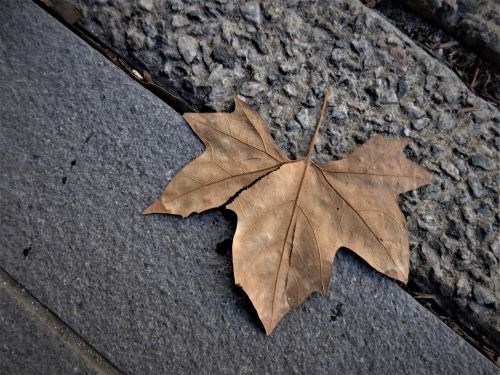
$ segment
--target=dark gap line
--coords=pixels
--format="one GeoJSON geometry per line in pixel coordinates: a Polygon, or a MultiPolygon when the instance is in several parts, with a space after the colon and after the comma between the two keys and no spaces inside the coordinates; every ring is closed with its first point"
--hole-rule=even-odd
{"type": "Polygon", "coordinates": [[[94,348],[73,329],[61,319],[16,280],[6,271],[0,266],[0,287],[13,299],[34,317],[36,317],[44,327],[60,340],[74,352],[78,354],[87,364],[101,374],[106,375],[120,375],[125,373],[120,370],[103,355],[94,348]]]}
{"type": "MultiPolygon", "coordinates": [[[[138,82],[149,91],[176,111],[181,114],[188,112],[194,112],[194,109],[185,101],[174,92],[154,82],[147,70],[140,72],[135,68],[121,56],[115,52],[108,46],[96,37],[79,25],[77,21],[72,20],[67,15],[66,19],[55,8],[48,5],[46,0],[31,0],[37,5],[61,23],[72,32],[78,36],[112,63],[123,71],[133,79],[138,82]],[[75,23],[69,23],[67,20],[75,21],[75,23]]],[[[62,0],[57,0],[56,3],[62,3],[67,2],[66,6],[71,6],[72,3],[62,0]]]]}
{"type": "Polygon", "coordinates": [[[434,299],[433,295],[429,295],[425,293],[418,287],[414,281],[410,280],[408,284],[404,285],[398,283],[399,286],[411,297],[424,308],[430,312],[464,340],[489,360],[498,366],[499,354],[495,350],[476,338],[474,334],[469,332],[466,327],[462,325],[456,320],[452,318],[438,302],[434,299]]]}

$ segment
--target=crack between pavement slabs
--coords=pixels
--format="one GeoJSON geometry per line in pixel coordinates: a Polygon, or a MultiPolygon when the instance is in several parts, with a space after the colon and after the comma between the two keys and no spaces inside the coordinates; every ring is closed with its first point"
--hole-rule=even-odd
{"type": "Polygon", "coordinates": [[[118,375],[126,373],[119,369],[103,355],[93,347],[72,328],[58,317],[54,312],[49,309],[15,279],[0,266],[0,288],[6,291],[8,295],[40,322],[44,327],[63,342],[70,350],[79,355],[84,362],[100,374],[107,375],[118,375]]]}
{"type": "Polygon", "coordinates": [[[68,15],[68,10],[62,10],[56,5],[63,4],[67,7],[73,5],[75,12],[80,9],[67,0],[31,0],[38,6],[55,18],[71,31],[82,39],[90,46],[99,52],[108,60],[144,87],[179,113],[191,112],[195,111],[192,107],[174,92],[155,82],[148,71],[144,69],[142,73],[133,67],[131,63],[127,62],[126,59],[119,55],[104,43],[86,30],[78,24],[79,14],[74,14],[68,15]]]}
{"type": "Polygon", "coordinates": [[[408,284],[404,285],[397,283],[402,289],[418,303],[437,318],[449,327],[454,333],[458,335],[498,367],[500,364],[500,356],[496,351],[485,343],[476,339],[474,334],[469,332],[465,326],[459,323],[459,321],[451,316],[439,302],[433,294],[422,293],[421,289],[414,282],[410,281],[408,284]]]}

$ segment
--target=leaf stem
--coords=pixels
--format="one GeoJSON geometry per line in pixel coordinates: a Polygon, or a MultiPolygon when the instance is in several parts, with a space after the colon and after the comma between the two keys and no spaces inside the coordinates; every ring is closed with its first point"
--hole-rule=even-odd
{"type": "Polygon", "coordinates": [[[329,97],[331,93],[329,89],[328,88],[325,92],[321,109],[315,128],[315,129],[310,141],[307,153],[305,157],[306,160],[310,160],[312,154],[318,133],[319,133],[319,129],[323,121],[323,118],[326,107],[328,100],[329,97]]]}

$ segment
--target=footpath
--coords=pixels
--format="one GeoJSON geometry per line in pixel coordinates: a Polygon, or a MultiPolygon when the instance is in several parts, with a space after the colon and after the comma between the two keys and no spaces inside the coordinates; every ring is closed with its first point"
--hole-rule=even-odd
{"type": "Polygon", "coordinates": [[[266,337],[244,293],[233,285],[230,253],[217,250],[219,244],[232,235],[234,229],[219,209],[185,219],[167,216],[143,216],[140,211],[158,195],[167,179],[202,151],[202,146],[179,114],[135,82],[31,1],[5,0],[0,17],[0,155],[0,374],[66,374],[70,373],[189,374],[361,373],[380,374],[498,374],[495,366],[390,280],[376,273],[349,252],[341,251],[335,262],[331,284],[326,299],[316,295],[284,319],[271,337],[266,337]]]}

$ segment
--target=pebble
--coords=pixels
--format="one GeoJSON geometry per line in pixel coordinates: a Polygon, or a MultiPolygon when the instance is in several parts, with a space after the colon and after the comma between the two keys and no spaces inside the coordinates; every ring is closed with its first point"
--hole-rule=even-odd
{"type": "Polygon", "coordinates": [[[437,154],[442,153],[445,149],[445,147],[439,144],[436,144],[431,147],[431,150],[433,154],[437,154]]]}
{"type": "Polygon", "coordinates": [[[362,54],[366,52],[369,48],[368,44],[367,42],[363,40],[359,41],[360,40],[354,40],[356,41],[351,41],[351,45],[355,52],[356,52],[361,55],[362,54]]]}
{"type": "Polygon", "coordinates": [[[288,83],[283,86],[284,91],[290,96],[292,97],[296,97],[297,95],[297,90],[295,85],[291,84],[288,83]]]}
{"type": "Polygon", "coordinates": [[[489,290],[483,286],[481,285],[475,285],[473,291],[473,295],[475,300],[480,304],[484,306],[491,305],[489,304],[494,304],[496,300],[494,294],[489,290]]]}
{"type": "Polygon", "coordinates": [[[271,114],[271,117],[274,118],[280,118],[283,112],[283,106],[276,106],[273,110],[271,114]]]}
{"type": "Polygon", "coordinates": [[[339,48],[334,48],[330,56],[330,60],[333,62],[338,62],[342,61],[343,57],[343,50],[339,48]]]}
{"type": "Polygon", "coordinates": [[[386,38],[388,44],[393,45],[400,45],[400,39],[396,37],[396,36],[392,34],[393,35],[389,35],[387,39],[386,38]]]}
{"type": "Polygon", "coordinates": [[[138,30],[134,29],[129,29],[127,32],[127,42],[130,47],[135,50],[139,50],[143,48],[145,43],[145,35],[142,33],[138,32],[138,30]]]}
{"type": "Polygon", "coordinates": [[[455,200],[456,200],[457,204],[463,205],[470,202],[471,200],[471,198],[469,194],[465,192],[457,196],[455,200]]]}
{"type": "Polygon", "coordinates": [[[460,239],[464,237],[464,230],[462,226],[456,222],[452,221],[451,221],[446,231],[446,235],[452,238],[456,239],[460,239]]]}
{"type": "Polygon", "coordinates": [[[260,24],[262,20],[261,14],[260,7],[259,3],[255,2],[246,2],[241,9],[242,14],[245,19],[256,24],[260,24]]]}
{"type": "Polygon", "coordinates": [[[469,206],[465,206],[462,210],[462,214],[465,220],[469,223],[474,223],[475,221],[475,217],[474,210],[469,206]]]}
{"type": "Polygon", "coordinates": [[[296,116],[296,118],[305,130],[309,128],[309,121],[308,110],[306,109],[302,109],[296,116]]]}
{"type": "Polygon", "coordinates": [[[477,209],[478,214],[483,215],[489,215],[491,212],[491,208],[487,203],[483,202],[481,202],[481,203],[477,209]]]}
{"type": "Polygon", "coordinates": [[[409,89],[409,87],[407,81],[402,77],[400,77],[398,81],[397,92],[397,97],[400,99],[404,97],[407,93],[409,89]]]}
{"type": "Polygon", "coordinates": [[[496,239],[495,241],[490,244],[490,248],[493,253],[497,256],[500,257],[500,239],[496,239]]]}
{"type": "Polygon", "coordinates": [[[466,137],[462,134],[457,134],[453,136],[453,140],[459,145],[464,145],[468,142],[467,141],[466,137]]]}
{"type": "Polygon", "coordinates": [[[460,178],[459,170],[452,164],[448,162],[443,160],[440,164],[441,169],[445,171],[449,176],[458,181],[460,178]]]}
{"type": "Polygon", "coordinates": [[[142,21],[142,27],[146,35],[151,38],[155,38],[156,37],[158,33],[155,22],[154,21],[150,15],[147,15],[142,21]]]}
{"type": "Polygon", "coordinates": [[[434,76],[427,76],[426,78],[425,89],[430,92],[431,91],[433,91],[434,86],[436,83],[436,77],[434,76]]]}
{"type": "Polygon", "coordinates": [[[492,171],[496,169],[496,164],[494,160],[490,158],[483,154],[474,154],[470,159],[470,161],[471,165],[475,166],[487,171],[492,171]]]}
{"type": "Polygon", "coordinates": [[[456,168],[459,170],[460,175],[463,176],[467,174],[468,169],[464,160],[460,159],[455,164],[456,168]]]}
{"type": "Polygon", "coordinates": [[[299,69],[299,65],[296,62],[292,61],[286,61],[281,64],[280,65],[279,67],[282,73],[289,74],[295,74],[297,73],[299,69]]]}
{"type": "Polygon", "coordinates": [[[451,195],[450,193],[445,191],[439,196],[438,201],[439,203],[444,204],[448,204],[450,201],[451,195]]]}
{"type": "Polygon", "coordinates": [[[420,228],[429,232],[432,234],[436,234],[437,233],[435,228],[436,226],[434,217],[430,215],[426,215],[426,216],[417,219],[417,224],[420,228]]]}
{"type": "Polygon", "coordinates": [[[212,51],[211,57],[217,62],[221,64],[225,67],[230,69],[234,69],[236,65],[237,58],[236,57],[233,53],[231,53],[229,49],[223,46],[216,46],[212,51]]]}
{"type": "Polygon", "coordinates": [[[481,183],[477,177],[471,176],[470,176],[467,181],[470,188],[475,198],[481,198],[485,193],[481,183]]]}
{"type": "Polygon", "coordinates": [[[438,115],[435,122],[437,123],[438,128],[444,132],[451,132],[455,126],[454,121],[450,115],[446,113],[438,113],[438,115]]]}
{"type": "Polygon", "coordinates": [[[347,118],[347,113],[344,111],[339,110],[335,110],[332,115],[332,118],[336,120],[343,120],[347,118]]]}
{"type": "Polygon", "coordinates": [[[265,34],[259,33],[258,33],[254,38],[253,40],[254,44],[259,52],[260,53],[266,56],[269,52],[268,44],[265,42],[267,42],[267,38],[265,34]]]}
{"type": "Polygon", "coordinates": [[[491,232],[491,226],[487,224],[485,225],[484,225],[476,227],[476,228],[474,232],[476,237],[479,241],[483,241],[486,240],[486,239],[491,232]]]}
{"type": "Polygon", "coordinates": [[[392,123],[387,126],[387,133],[391,135],[395,135],[398,134],[399,130],[399,126],[395,123],[392,123]]]}
{"type": "Polygon", "coordinates": [[[185,61],[186,63],[190,64],[195,58],[198,52],[199,43],[198,40],[190,36],[181,36],[178,40],[177,45],[179,52],[185,61]]]}
{"type": "Polygon", "coordinates": [[[498,263],[497,259],[495,257],[492,252],[488,252],[486,251],[481,254],[483,259],[490,270],[492,270],[496,271],[498,263]]]}
{"type": "Polygon", "coordinates": [[[426,113],[422,108],[418,107],[413,104],[409,104],[411,105],[404,106],[403,109],[410,117],[414,119],[418,119],[423,117],[427,114],[426,113]]]}
{"type": "Polygon", "coordinates": [[[384,121],[389,122],[391,123],[396,121],[396,120],[392,113],[391,113],[384,115],[384,121]]]}
{"type": "Polygon", "coordinates": [[[301,126],[297,121],[293,120],[286,124],[286,130],[292,132],[296,131],[300,131],[302,129],[301,126]]]}
{"type": "Polygon", "coordinates": [[[182,15],[179,15],[177,14],[172,17],[172,26],[176,28],[180,28],[189,25],[190,22],[188,18],[182,15]]]}
{"type": "Polygon", "coordinates": [[[455,287],[457,296],[461,298],[468,297],[471,292],[471,288],[467,279],[461,276],[457,279],[455,287]]]}
{"type": "Polygon", "coordinates": [[[260,83],[256,82],[246,82],[241,86],[240,93],[242,95],[248,97],[254,97],[261,93],[264,89],[262,85],[260,83]]]}
{"type": "Polygon", "coordinates": [[[303,103],[308,106],[311,107],[312,107],[316,106],[317,102],[316,98],[312,92],[309,92],[304,102],[303,103]]]}
{"type": "Polygon", "coordinates": [[[348,116],[348,109],[346,105],[344,104],[339,104],[335,106],[334,105],[334,110],[332,116],[333,119],[336,120],[343,120],[347,118],[348,116]]]}
{"type": "Polygon", "coordinates": [[[271,85],[275,83],[275,82],[279,82],[283,79],[282,78],[281,74],[276,74],[272,73],[267,76],[267,82],[271,85]]]}
{"type": "Polygon", "coordinates": [[[153,0],[139,0],[138,5],[141,8],[149,12],[150,12],[154,9],[154,5],[153,0]]]}
{"type": "Polygon", "coordinates": [[[389,51],[392,56],[396,58],[402,62],[404,62],[404,61],[406,57],[406,53],[405,49],[399,46],[391,47],[389,51]]]}
{"type": "Polygon", "coordinates": [[[429,119],[425,118],[418,118],[420,119],[413,120],[411,124],[413,129],[417,130],[421,130],[425,128],[429,125],[429,119]]]}
{"type": "Polygon", "coordinates": [[[488,188],[494,191],[497,191],[499,186],[500,186],[500,174],[496,173],[498,174],[489,177],[484,180],[483,185],[487,188],[488,188]]]}
{"type": "Polygon", "coordinates": [[[149,38],[146,38],[145,42],[146,48],[150,50],[154,48],[156,44],[154,40],[148,37],[149,38]]]}
{"type": "Polygon", "coordinates": [[[396,93],[393,89],[388,89],[390,90],[384,90],[384,94],[383,94],[380,102],[382,103],[380,104],[398,104],[399,102],[398,97],[396,93]]]}
{"type": "Polygon", "coordinates": [[[378,66],[378,67],[374,69],[374,74],[375,78],[379,79],[383,75],[385,71],[384,67],[380,66],[378,66]]]}
{"type": "Polygon", "coordinates": [[[458,250],[458,257],[463,261],[467,261],[471,259],[471,257],[472,253],[465,247],[460,247],[458,250]]]}
{"type": "Polygon", "coordinates": [[[459,101],[462,94],[461,91],[455,90],[448,90],[445,88],[444,92],[444,96],[447,102],[451,103],[455,103],[459,101]]]}
{"type": "Polygon", "coordinates": [[[399,78],[395,73],[389,73],[387,76],[386,80],[387,84],[391,87],[395,87],[397,85],[399,78]]]}

